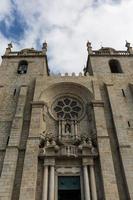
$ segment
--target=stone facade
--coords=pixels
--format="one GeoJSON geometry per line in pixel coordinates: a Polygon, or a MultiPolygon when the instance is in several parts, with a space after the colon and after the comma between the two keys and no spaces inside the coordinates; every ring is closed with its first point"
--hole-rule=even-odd
{"type": "Polygon", "coordinates": [[[86,66],[84,69],[84,74],[80,73],[77,77],[73,72],[72,75],[65,74],[51,75],[49,69],[47,59],[47,44],[44,43],[41,51],[37,51],[33,49],[24,49],[18,52],[12,51],[12,44],[9,44],[3,57],[0,69],[0,175],[0,200],[64,200],[68,199],[87,200],[133,200],[133,68],[133,50],[129,43],[126,43],[127,51],[117,51],[111,48],[102,48],[96,51],[92,50],[91,43],[87,42],[88,57],[86,66]]]}

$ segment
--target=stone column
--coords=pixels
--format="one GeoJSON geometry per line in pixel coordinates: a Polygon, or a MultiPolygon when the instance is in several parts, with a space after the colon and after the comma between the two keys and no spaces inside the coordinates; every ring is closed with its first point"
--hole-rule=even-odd
{"type": "Polygon", "coordinates": [[[90,165],[89,169],[90,167],[90,178],[91,190],[92,200],[97,200],[97,195],[96,188],[95,177],[94,170],[94,166],[92,165],[90,165]]]}
{"type": "Polygon", "coordinates": [[[78,124],[76,119],[75,121],[75,132],[76,140],[78,137],[78,124]]]}
{"type": "Polygon", "coordinates": [[[66,121],[62,120],[61,133],[61,135],[65,133],[65,122],[66,121]]]}
{"type": "Polygon", "coordinates": [[[90,200],[91,199],[90,196],[90,187],[89,183],[88,172],[87,165],[85,165],[84,167],[83,165],[83,170],[84,184],[84,192],[85,200],[90,200]]]}
{"type": "Polygon", "coordinates": [[[55,187],[54,189],[55,183],[55,169],[54,165],[51,165],[50,167],[50,171],[49,184],[49,200],[54,200],[55,198],[55,187]]]}
{"type": "Polygon", "coordinates": [[[61,139],[62,131],[62,121],[63,120],[59,119],[59,139],[61,139]]]}
{"type": "Polygon", "coordinates": [[[76,138],[75,131],[75,121],[71,121],[71,134],[73,138],[76,138]]]}
{"type": "Polygon", "coordinates": [[[42,200],[47,200],[48,196],[48,166],[46,165],[44,165],[44,169],[43,182],[43,187],[42,200]]]}

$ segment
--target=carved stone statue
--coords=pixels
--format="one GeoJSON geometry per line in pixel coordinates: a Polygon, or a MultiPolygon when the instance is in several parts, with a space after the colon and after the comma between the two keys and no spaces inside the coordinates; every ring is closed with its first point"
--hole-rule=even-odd
{"type": "Polygon", "coordinates": [[[66,133],[70,134],[71,132],[71,125],[68,123],[66,123],[65,126],[65,133],[66,133]]]}
{"type": "Polygon", "coordinates": [[[44,133],[46,132],[46,120],[47,110],[47,106],[45,104],[42,112],[41,128],[41,132],[44,133]]]}

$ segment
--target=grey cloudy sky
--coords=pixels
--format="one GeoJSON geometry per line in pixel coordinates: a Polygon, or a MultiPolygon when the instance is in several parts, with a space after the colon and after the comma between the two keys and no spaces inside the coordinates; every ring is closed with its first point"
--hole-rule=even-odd
{"type": "Polygon", "coordinates": [[[71,72],[73,71],[78,72],[82,70],[86,62],[87,57],[86,44],[87,40],[91,41],[94,49],[98,49],[101,45],[113,47],[117,49],[124,49],[125,40],[127,40],[133,44],[133,0],[81,0],[83,1],[75,0],[29,0],[31,1],[23,0],[1,0],[0,3],[0,54],[2,55],[7,45],[12,40],[14,44],[14,50],[18,50],[22,48],[33,47],[38,49],[41,48],[41,44],[46,40],[48,43],[48,51],[47,53],[51,70],[56,73],[61,72],[71,72]]]}

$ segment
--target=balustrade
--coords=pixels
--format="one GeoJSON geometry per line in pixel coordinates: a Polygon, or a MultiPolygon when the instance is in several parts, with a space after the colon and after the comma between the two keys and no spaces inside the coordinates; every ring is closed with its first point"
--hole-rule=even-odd
{"type": "Polygon", "coordinates": [[[111,52],[108,50],[107,50],[99,51],[101,50],[97,51],[98,50],[94,51],[93,50],[92,55],[123,55],[121,56],[126,55],[130,55],[130,53],[126,51],[119,51],[111,52]]]}
{"type": "Polygon", "coordinates": [[[66,156],[77,156],[78,152],[78,151],[77,147],[70,145],[66,145],[68,146],[63,146],[61,149],[61,155],[66,156]]]}

